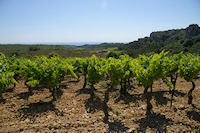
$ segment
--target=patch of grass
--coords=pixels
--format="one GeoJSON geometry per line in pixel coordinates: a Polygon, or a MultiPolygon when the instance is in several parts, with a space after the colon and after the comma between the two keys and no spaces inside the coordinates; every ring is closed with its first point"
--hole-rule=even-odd
{"type": "Polygon", "coordinates": [[[103,88],[107,88],[108,86],[109,85],[105,82],[103,83],[102,83],[99,85],[103,88]]]}
{"type": "Polygon", "coordinates": [[[121,113],[120,109],[117,108],[113,110],[113,113],[117,115],[118,117],[121,113]]]}
{"type": "Polygon", "coordinates": [[[27,100],[24,100],[26,101],[22,104],[20,105],[27,105],[31,104],[31,102],[27,100]]]}
{"type": "Polygon", "coordinates": [[[11,108],[15,105],[11,104],[7,104],[5,105],[9,108],[11,108]]]}
{"type": "Polygon", "coordinates": [[[120,91],[118,90],[114,91],[116,92],[111,93],[111,97],[114,97],[115,98],[119,96],[120,95],[120,91]]]}
{"type": "Polygon", "coordinates": [[[115,47],[107,49],[109,51],[114,51],[118,50],[118,47],[115,47]]]}

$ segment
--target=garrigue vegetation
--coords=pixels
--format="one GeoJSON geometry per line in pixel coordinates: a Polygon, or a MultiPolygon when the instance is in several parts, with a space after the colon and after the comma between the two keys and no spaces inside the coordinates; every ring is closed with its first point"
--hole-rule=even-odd
{"type": "Polygon", "coordinates": [[[158,54],[154,54],[150,56],[141,55],[137,58],[132,58],[127,55],[121,55],[118,59],[111,57],[107,59],[103,58],[99,58],[94,55],[89,58],[63,58],[56,55],[47,56],[38,56],[30,58],[25,58],[7,57],[1,53],[0,58],[0,97],[2,100],[2,94],[10,84],[17,84],[17,81],[21,78],[25,79],[25,84],[27,85],[29,93],[32,93],[32,87],[44,87],[49,89],[52,94],[53,100],[56,100],[55,93],[59,88],[59,84],[63,78],[67,75],[71,75],[79,80],[80,74],[84,75],[84,80],[83,89],[88,85],[90,90],[91,99],[95,99],[95,92],[97,89],[93,86],[102,80],[107,79],[107,91],[105,92],[104,103],[104,112],[106,120],[108,120],[108,108],[107,103],[109,100],[109,92],[117,85],[121,85],[120,91],[120,95],[125,95],[128,93],[127,90],[131,82],[136,82],[144,87],[144,91],[143,94],[146,100],[147,107],[146,108],[146,115],[153,113],[153,108],[149,96],[152,92],[152,86],[154,82],[161,79],[169,86],[169,90],[171,94],[171,104],[172,104],[174,92],[177,88],[176,87],[176,80],[178,76],[184,78],[187,82],[191,82],[193,86],[192,88],[188,90],[188,104],[192,104],[192,93],[195,88],[195,84],[192,80],[197,77],[200,71],[200,55],[190,54],[184,55],[183,53],[175,54],[169,57],[168,52],[163,51],[158,54]],[[150,92],[147,91],[151,88],[150,92]]]}
{"type": "Polygon", "coordinates": [[[185,53],[193,53],[200,54],[200,50],[199,52],[200,46],[200,27],[196,24],[192,24],[187,27],[188,28],[180,29],[175,29],[163,31],[152,32],[149,37],[147,37],[141,38],[136,41],[131,42],[127,44],[119,46],[118,49],[123,51],[129,55],[133,57],[136,57],[141,54],[146,53],[158,53],[164,50],[171,52],[168,54],[176,54],[181,52],[182,51],[185,53]]]}

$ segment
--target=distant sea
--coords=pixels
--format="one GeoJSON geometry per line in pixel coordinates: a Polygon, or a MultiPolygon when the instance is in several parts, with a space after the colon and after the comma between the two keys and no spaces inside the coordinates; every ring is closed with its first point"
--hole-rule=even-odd
{"type": "Polygon", "coordinates": [[[103,43],[127,43],[125,42],[30,42],[26,43],[28,42],[20,43],[15,42],[17,43],[1,43],[0,41],[0,45],[14,44],[29,45],[73,45],[77,46],[86,45],[95,45],[103,43]]]}
{"type": "Polygon", "coordinates": [[[41,43],[31,43],[34,44],[40,44],[53,45],[72,45],[79,46],[88,44],[91,45],[100,44],[104,42],[43,42],[41,43]]]}

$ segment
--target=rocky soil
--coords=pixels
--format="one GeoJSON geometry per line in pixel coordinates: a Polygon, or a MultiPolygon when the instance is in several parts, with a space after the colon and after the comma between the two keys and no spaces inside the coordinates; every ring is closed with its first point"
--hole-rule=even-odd
{"type": "Polygon", "coordinates": [[[157,81],[153,86],[153,93],[151,93],[151,101],[154,113],[150,115],[145,115],[146,109],[146,104],[143,95],[143,87],[138,87],[136,83],[132,83],[133,87],[129,90],[128,89],[129,94],[120,96],[117,86],[110,94],[110,98],[108,103],[109,109],[109,120],[105,122],[103,108],[103,104],[106,81],[103,81],[95,86],[97,88],[96,97],[93,102],[91,99],[88,88],[82,90],[83,82],[83,76],[79,81],[70,77],[65,77],[65,80],[61,84],[61,89],[57,93],[57,101],[52,101],[51,94],[48,89],[36,88],[33,90],[33,94],[29,93],[27,88],[24,84],[23,80],[19,81],[19,84],[14,89],[12,84],[3,95],[4,100],[1,101],[0,106],[1,113],[0,114],[0,132],[28,132],[26,133],[35,132],[93,132],[130,132],[138,131],[147,132],[154,132],[158,131],[177,132],[189,131],[200,132],[200,79],[195,79],[196,88],[193,92],[193,106],[187,104],[187,93],[192,86],[192,84],[178,77],[177,85],[178,91],[175,92],[173,106],[170,108],[170,100],[171,96],[169,92],[169,88],[161,81],[157,81]]]}

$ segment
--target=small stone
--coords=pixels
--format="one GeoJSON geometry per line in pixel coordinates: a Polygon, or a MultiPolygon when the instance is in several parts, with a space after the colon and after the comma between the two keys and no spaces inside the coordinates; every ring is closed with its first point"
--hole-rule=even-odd
{"type": "Polygon", "coordinates": [[[185,108],[183,104],[180,104],[179,106],[179,110],[180,108],[181,110],[185,109],[185,108]]]}
{"type": "Polygon", "coordinates": [[[146,109],[146,106],[144,105],[143,104],[140,108],[144,110],[146,109]]]}
{"type": "Polygon", "coordinates": [[[30,119],[27,118],[26,120],[25,118],[25,122],[28,123],[30,122],[30,119]]]}
{"type": "Polygon", "coordinates": [[[133,111],[132,109],[131,113],[135,113],[134,109],[133,111]]]}
{"type": "Polygon", "coordinates": [[[47,117],[48,119],[52,119],[54,117],[52,115],[48,115],[47,117]]]}
{"type": "Polygon", "coordinates": [[[126,132],[128,133],[132,133],[137,130],[135,128],[131,128],[126,132]]]}

